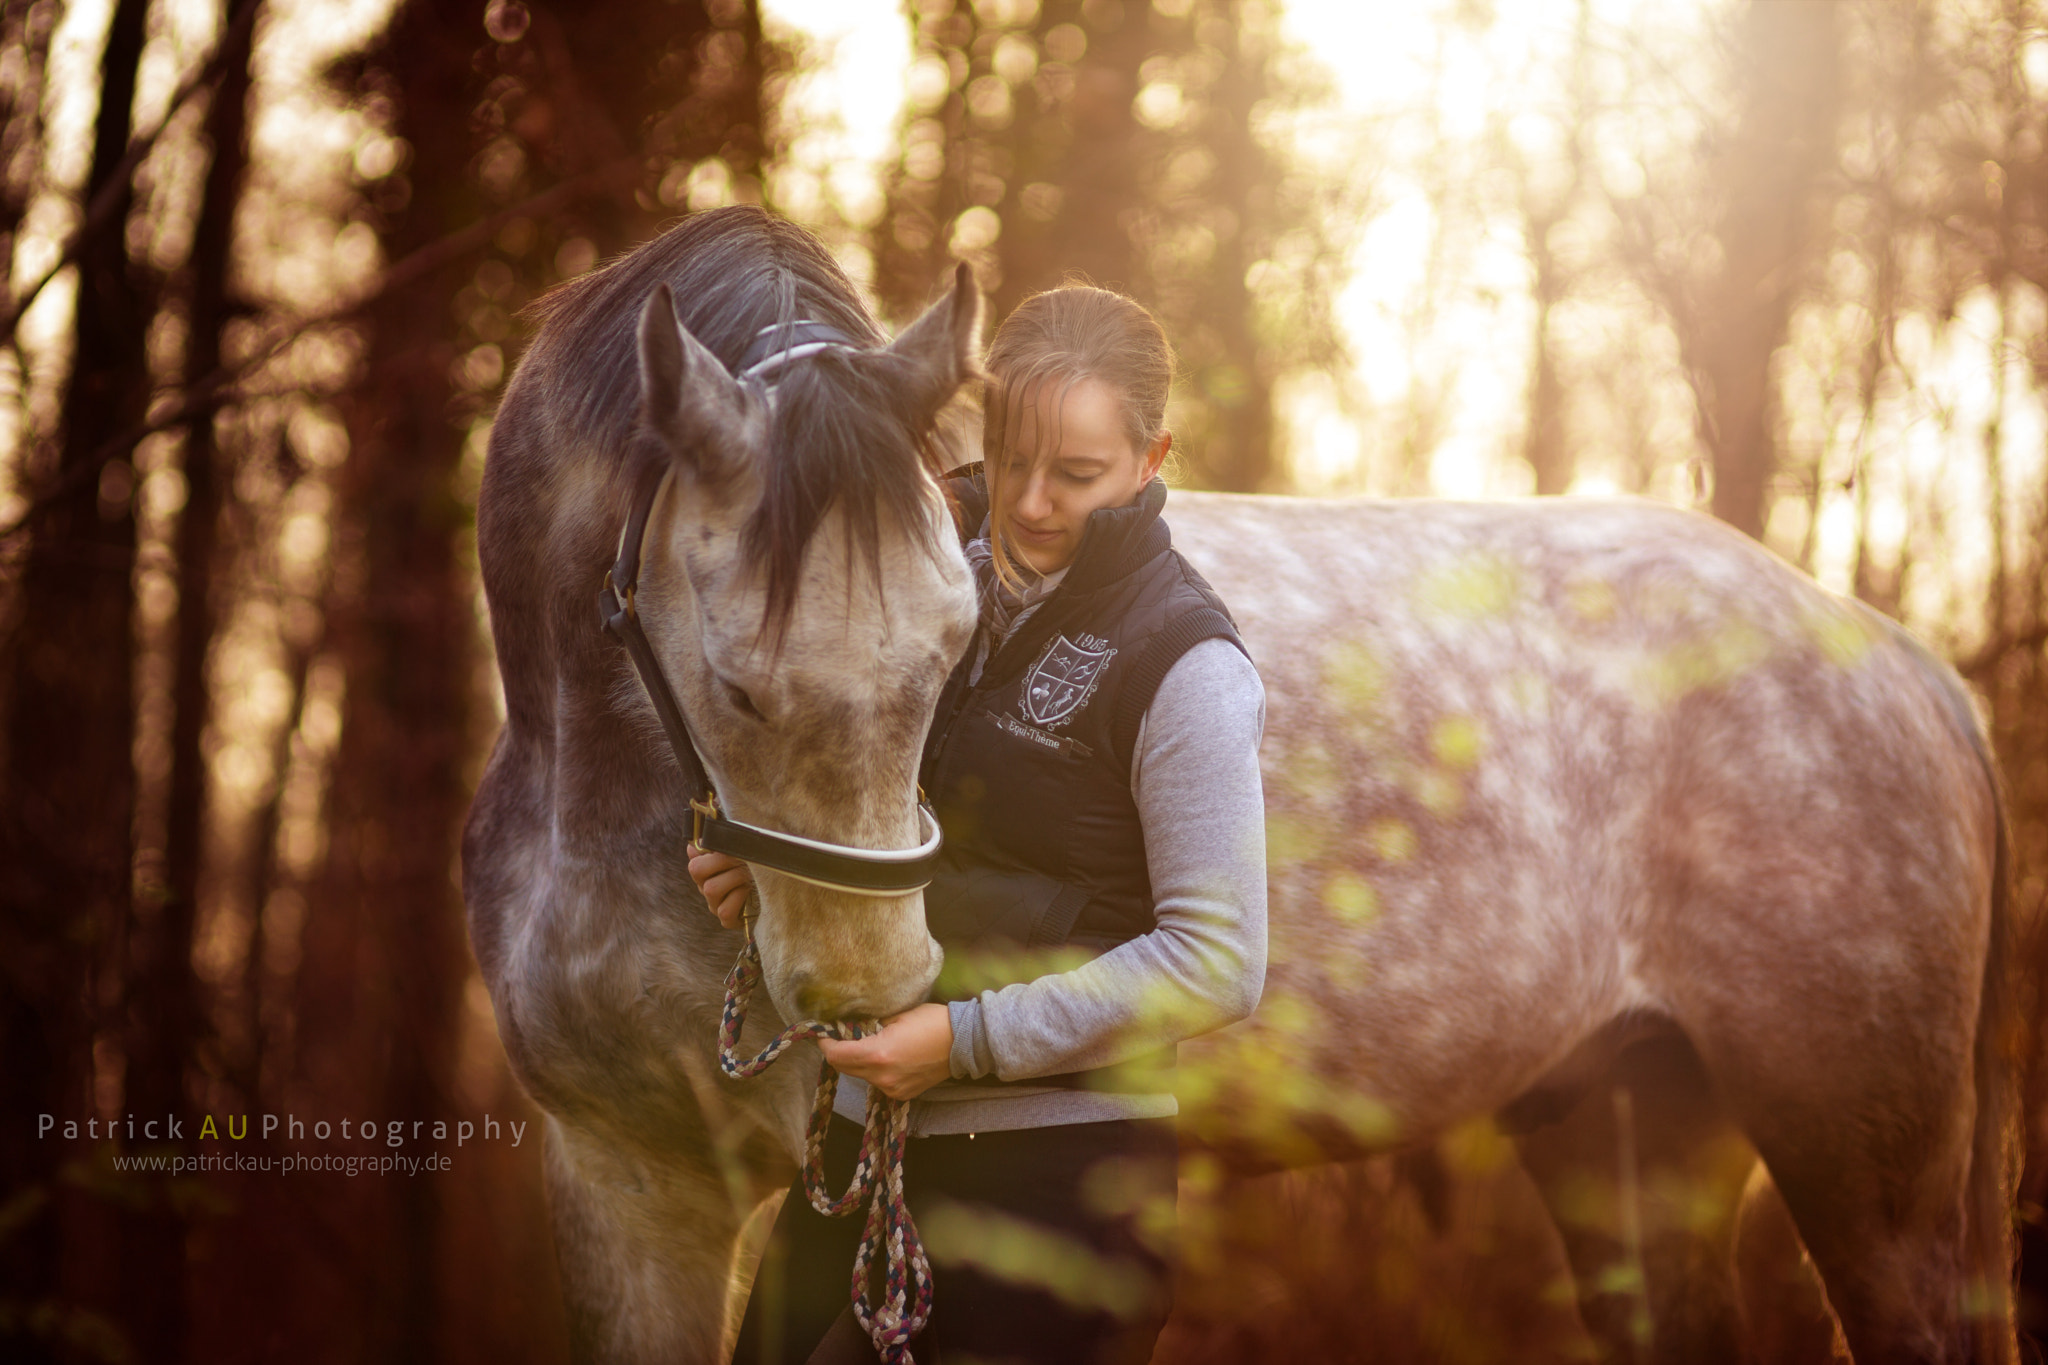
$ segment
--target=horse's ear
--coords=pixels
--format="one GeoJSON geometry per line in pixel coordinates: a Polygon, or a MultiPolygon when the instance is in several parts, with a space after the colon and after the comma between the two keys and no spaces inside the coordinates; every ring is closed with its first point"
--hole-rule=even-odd
{"type": "Polygon", "coordinates": [[[968,378],[984,377],[978,358],[983,299],[967,263],[957,265],[953,288],[900,335],[890,348],[892,354],[910,362],[911,399],[921,419],[928,422],[968,378]]]}
{"type": "Polygon", "coordinates": [[[704,479],[717,479],[731,470],[742,456],[749,431],[747,404],[742,389],[724,367],[677,319],[670,289],[661,283],[643,309],[638,336],[642,421],[646,428],[664,441],[672,458],[704,479]]]}

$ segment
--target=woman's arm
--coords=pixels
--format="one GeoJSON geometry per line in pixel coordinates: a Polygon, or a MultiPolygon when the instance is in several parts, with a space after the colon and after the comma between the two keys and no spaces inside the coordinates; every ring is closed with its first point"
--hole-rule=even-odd
{"type": "Polygon", "coordinates": [[[1252,664],[1230,642],[1214,638],[1196,645],[1169,670],[1144,717],[1133,756],[1132,787],[1145,833],[1148,870],[1155,900],[1156,928],[1077,968],[951,1004],[951,1075],[1019,1080],[1112,1065],[1249,1015],[1262,990],[1266,952],[1266,893],[1263,798],[1257,755],[1264,719],[1264,689],[1252,664]]]}
{"type": "MultiPolygon", "coordinates": [[[[1229,641],[1198,643],[1168,671],[1144,717],[1133,753],[1132,788],[1146,836],[1148,871],[1155,899],[1156,928],[1085,965],[946,1006],[922,1005],[886,1021],[883,1032],[855,1043],[819,1042],[835,1069],[871,1081],[893,1096],[908,1099],[947,1077],[1017,1080],[1111,1065],[1245,1017],[1257,1005],[1267,953],[1263,799],[1257,756],[1264,718],[1264,689],[1250,662],[1229,641]]],[[[698,855],[689,868],[727,926],[735,927],[747,888],[745,865],[718,855],[698,855]]]]}

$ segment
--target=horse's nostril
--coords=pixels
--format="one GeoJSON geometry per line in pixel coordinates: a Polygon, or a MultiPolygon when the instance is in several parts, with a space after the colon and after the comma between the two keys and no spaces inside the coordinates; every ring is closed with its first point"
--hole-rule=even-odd
{"type": "Polygon", "coordinates": [[[791,979],[791,991],[802,1018],[829,1021],[839,1016],[843,1011],[842,997],[807,974],[798,974],[791,979]]]}

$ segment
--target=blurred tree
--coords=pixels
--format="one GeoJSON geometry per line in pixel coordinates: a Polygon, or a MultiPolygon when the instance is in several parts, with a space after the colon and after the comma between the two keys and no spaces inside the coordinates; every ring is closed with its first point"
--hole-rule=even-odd
{"type": "MultiPolygon", "coordinates": [[[[124,1053],[127,1060],[127,1107],[143,1114],[190,1113],[188,1072],[204,1026],[192,955],[203,865],[209,758],[202,743],[209,712],[207,668],[215,638],[220,571],[217,549],[223,487],[212,419],[204,415],[188,429],[181,468],[187,493],[174,544],[179,592],[173,637],[169,775],[164,794],[165,827],[160,876],[138,879],[138,924],[128,943],[124,1053]]],[[[183,364],[186,388],[211,375],[221,362],[221,332],[228,319],[233,221],[247,158],[247,109],[256,4],[245,0],[233,16],[223,12],[217,58],[220,74],[208,101],[203,134],[211,152],[191,253],[181,283],[188,340],[183,364]]],[[[184,1274],[190,1204],[166,1197],[140,1210],[122,1243],[124,1300],[133,1315],[141,1305],[161,1305],[153,1317],[132,1316],[133,1336],[166,1362],[187,1359],[189,1336],[184,1274]]],[[[194,1150],[192,1133],[163,1147],[181,1155],[194,1150]]]]}
{"type": "Polygon", "coordinates": [[[1985,357],[1992,391],[1982,430],[1984,523],[1966,534],[1989,550],[1980,643],[1959,665],[1988,698],[1992,736],[2006,780],[2025,1010],[2034,1026],[2012,1046],[2024,1054],[2020,1264],[2022,1337],[2037,1353],[2048,1340],[2048,1030],[2040,1025],[2048,994],[2048,650],[2048,475],[2029,421],[2048,389],[2048,159],[2048,76],[2039,67],[2048,21],[2033,0],[1995,0],[1942,24],[1899,5],[1876,6],[1880,35],[1911,57],[1917,76],[1906,97],[1888,96],[1914,116],[1900,131],[1904,165],[1886,188],[1904,240],[1934,243],[1935,252],[1905,258],[1920,266],[1917,303],[1946,320],[1988,293],[1992,328],[1985,357]],[[2016,484],[2014,465],[2032,466],[2031,487],[2016,484]]]}
{"type": "MultiPolygon", "coordinates": [[[[451,1111],[459,1006],[467,965],[459,900],[451,873],[466,796],[465,745],[475,627],[460,547],[469,525],[453,484],[470,414],[457,411],[451,371],[460,363],[452,298],[462,274],[451,265],[407,289],[383,291],[359,316],[367,343],[362,372],[341,403],[350,447],[335,484],[333,587],[326,607],[327,646],[342,670],[341,735],[329,778],[327,863],[309,890],[300,996],[302,1054],[323,1095],[355,1098],[382,1120],[409,1121],[451,1111]]],[[[478,220],[486,210],[473,117],[480,92],[486,10],[481,0],[409,0],[365,58],[357,88],[391,108],[391,128],[408,149],[407,165],[384,185],[373,217],[389,257],[401,260],[478,220]]],[[[365,1357],[399,1362],[437,1360],[439,1194],[430,1182],[381,1184],[363,1233],[389,1251],[355,1264],[365,1357]]]]}
{"type": "Polygon", "coordinates": [[[1710,131],[1698,168],[1700,186],[1618,202],[1627,235],[1627,257],[1671,317],[1695,394],[1701,435],[1713,463],[1713,513],[1748,534],[1761,538],[1777,461],[1778,395],[1770,368],[1816,262],[1830,198],[1839,108],[1837,8],[1826,4],[1781,4],[1751,0],[1734,17],[1727,62],[1738,86],[1733,120],[1710,131]]]}
{"type": "MultiPolygon", "coordinates": [[[[6,6],[0,13],[0,52],[17,53],[19,58],[0,82],[0,243],[4,243],[10,257],[19,240],[21,226],[42,170],[43,110],[50,43],[61,10],[55,0],[35,4],[6,6]]],[[[10,341],[10,359],[15,363],[17,383],[23,377],[19,347],[10,341]]]]}
{"type": "Polygon", "coordinates": [[[1555,237],[1580,209],[1586,181],[1587,143],[1593,105],[1590,81],[1592,0],[1578,0],[1568,84],[1570,98],[1554,130],[1557,146],[1538,158],[1520,151],[1505,130],[1496,131],[1502,155],[1513,176],[1529,263],[1534,317],[1523,456],[1535,474],[1535,492],[1541,495],[1562,494],[1570,486],[1575,468],[1574,450],[1566,424],[1567,386],[1560,373],[1559,350],[1554,337],[1555,315],[1573,287],[1574,264],[1555,237]]]}
{"type": "Polygon", "coordinates": [[[1156,312],[1177,350],[1186,382],[1174,410],[1177,445],[1196,484],[1250,491],[1275,480],[1272,385],[1287,367],[1333,362],[1339,351],[1324,294],[1342,224],[1315,214],[1317,188],[1265,132],[1287,107],[1316,93],[1280,45],[1277,11],[1257,0],[981,0],[916,0],[910,7],[917,50],[902,158],[888,173],[888,207],[872,235],[877,290],[887,311],[902,319],[922,305],[952,257],[974,262],[999,320],[1026,296],[1076,276],[1130,293],[1156,312]]]}
{"type": "MultiPolygon", "coordinates": [[[[180,1107],[186,1100],[182,1074],[198,1024],[189,956],[203,870],[208,758],[203,743],[209,708],[207,666],[219,620],[219,597],[223,591],[220,537],[227,480],[215,423],[206,415],[189,427],[181,467],[187,497],[177,521],[175,550],[179,591],[173,648],[171,751],[161,894],[164,926],[158,943],[134,958],[135,997],[129,1054],[139,1068],[136,1084],[159,1092],[138,1104],[180,1107]]],[[[248,158],[249,71],[257,7],[245,2],[236,17],[223,16],[223,76],[209,98],[203,133],[209,158],[189,259],[180,279],[188,338],[182,365],[182,385],[188,392],[212,375],[222,363],[222,333],[237,304],[230,296],[234,220],[248,158]]]]}
{"type": "MultiPolygon", "coordinates": [[[[58,1185],[67,1148],[35,1137],[32,1115],[94,1112],[94,1036],[102,1000],[121,1001],[121,952],[130,932],[155,930],[153,914],[138,924],[131,886],[133,809],[132,574],[136,544],[132,467],[122,459],[102,465],[102,448],[140,418],[151,385],[145,345],[154,288],[129,258],[123,228],[133,201],[128,153],[138,68],[145,38],[146,0],[117,0],[109,23],[84,198],[109,195],[112,230],[92,233],[80,245],[73,357],[56,439],[35,449],[23,483],[37,501],[17,590],[5,714],[6,792],[0,811],[0,860],[6,867],[0,948],[8,984],[0,1042],[9,1058],[0,1099],[18,1119],[0,1139],[12,1201],[4,1245],[9,1296],[40,1311],[8,1322],[18,1360],[55,1358],[59,1339],[76,1330],[85,1286],[65,1283],[65,1252],[80,1255],[78,1239],[66,1237],[59,1210],[84,1198],[58,1185]]],[[[132,1337],[155,1331],[182,1341],[182,1283],[138,1274],[124,1257],[118,1291],[103,1283],[91,1298],[112,1299],[132,1337]]],[[[119,1041],[96,1064],[118,1086],[119,1041]]]]}

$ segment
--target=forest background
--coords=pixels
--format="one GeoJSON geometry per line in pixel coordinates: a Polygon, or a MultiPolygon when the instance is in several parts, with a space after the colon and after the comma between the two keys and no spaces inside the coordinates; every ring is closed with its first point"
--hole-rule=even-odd
{"type": "MultiPolygon", "coordinates": [[[[1159,313],[1184,362],[1172,420],[1191,487],[1475,496],[1631,492],[1708,509],[1831,585],[1903,620],[1958,666],[1988,715],[2011,796],[2029,1002],[2048,951],[2048,22],[2031,0],[1346,5],[1334,0],[912,0],[904,9],[720,0],[0,0],[0,774],[0,1352],[15,1360],[558,1361],[566,1342],[539,1187],[536,1115],[509,1077],[462,927],[457,832],[500,711],[472,549],[473,504],[493,406],[526,336],[521,307],[689,210],[758,201],[811,225],[895,322],[914,314],[952,259],[972,261],[998,314],[1072,271],[1130,290],[1159,313]],[[264,1116],[526,1124],[526,1140],[406,1141],[403,1156],[449,1155],[435,1175],[142,1174],[116,1164],[135,1153],[385,1151],[230,1125],[264,1116]],[[67,1141],[37,1132],[38,1114],[76,1121],[185,1116],[181,1137],[67,1141]]],[[[1183,1213],[1214,1254],[1191,1257],[1162,1360],[1570,1360],[1584,1354],[1557,1241],[1499,1137],[1480,1123],[1425,1154],[1186,1194],[1183,1213]]],[[[2027,1031],[2024,1311],[2036,1352],[2048,1328],[2048,1053],[2027,1031]]]]}

